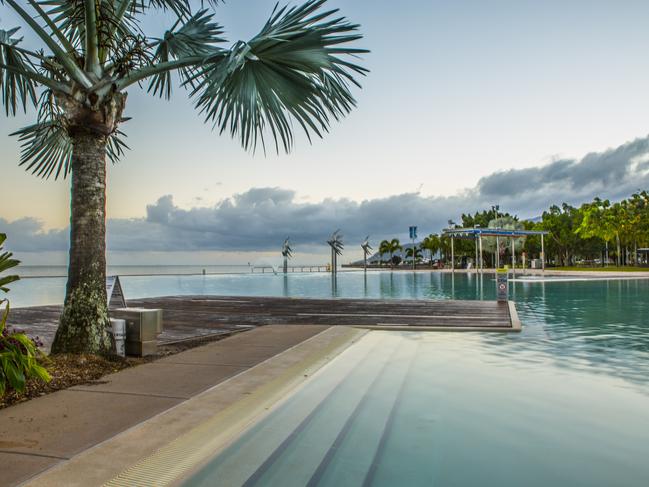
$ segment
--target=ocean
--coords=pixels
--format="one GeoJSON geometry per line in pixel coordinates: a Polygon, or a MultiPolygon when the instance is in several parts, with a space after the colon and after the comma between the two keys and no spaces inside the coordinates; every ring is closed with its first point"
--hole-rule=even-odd
{"type": "MultiPolygon", "coordinates": [[[[204,270],[206,274],[230,274],[249,273],[253,271],[253,267],[257,269],[258,265],[243,264],[241,265],[115,265],[117,266],[109,265],[107,269],[107,275],[134,276],[140,275],[144,276],[157,275],[201,275],[204,270]]],[[[22,278],[49,277],[65,277],[67,274],[67,266],[61,265],[48,266],[40,265],[22,265],[13,270],[22,278]]]]}

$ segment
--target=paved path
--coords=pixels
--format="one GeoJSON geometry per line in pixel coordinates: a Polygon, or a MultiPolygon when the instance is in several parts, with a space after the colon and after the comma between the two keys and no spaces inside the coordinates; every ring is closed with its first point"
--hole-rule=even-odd
{"type": "Polygon", "coordinates": [[[329,327],[313,325],[277,326],[262,327],[216,342],[110,375],[92,385],[78,386],[0,410],[0,486],[15,485],[119,433],[183,402],[221,382],[238,374],[319,333],[329,327]]]}

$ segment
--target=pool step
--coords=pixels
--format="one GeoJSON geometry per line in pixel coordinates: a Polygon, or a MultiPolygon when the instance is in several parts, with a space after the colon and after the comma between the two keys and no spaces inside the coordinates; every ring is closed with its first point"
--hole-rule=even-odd
{"type": "Polygon", "coordinates": [[[377,379],[366,393],[354,412],[348,419],[346,424],[312,476],[308,484],[309,487],[315,487],[351,485],[365,485],[371,480],[375,465],[380,459],[382,452],[381,446],[389,433],[390,419],[397,405],[400,390],[403,386],[418,346],[417,342],[405,339],[377,379]]]}
{"type": "Polygon", "coordinates": [[[372,386],[381,378],[381,374],[390,363],[402,340],[391,340],[377,348],[382,353],[371,352],[366,359],[342,381],[339,387],[332,391],[315,410],[296,427],[290,435],[269,457],[243,485],[247,487],[262,486],[302,487],[308,483],[331,449],[348,423],[349,419],[363,402],[372,386]]]}
{"type": "Polygon", "coordinates": [[[207,466],[190,479],[189,485],[193,487],[206,487],[214,485],[214,478],[219,478],[219,486],[240,486],[248,482],[254,485],[255,475],[259,476],[260,469],[264,464],[269,465],[268,459],[285,449],[287,444],[293,440],[300,425],[313,419],[326,402],[327,397],[341,391],[349,395],[348,384],[354,378],[362,382],[367,380],[367,374],[374,372],[372,367],[367,366],[370,358],[375,355],[382,341],[380,335],[370,336],[356,347],[354,353],[344,352],[334,362],[324,367],[318,377],[317,383],[310,382],[296,392],[289,402],[279,406],[267,419],[254,426],[233,445],[211,461],[207,466]]]}

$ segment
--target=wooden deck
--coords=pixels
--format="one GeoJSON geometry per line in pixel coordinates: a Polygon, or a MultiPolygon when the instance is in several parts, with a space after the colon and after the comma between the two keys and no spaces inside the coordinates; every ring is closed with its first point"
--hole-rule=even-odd
{"type": "MultiPolygon", "coordinates": [[[[161,345],[170,343],[271,324],[287,324],[340,325],[366,327],[377,329],[464,331],[520,331],[520,324],[513,303],[498,303],[494,301],[465,301],[451,300],[435,301],[413,300],[323,299],[250,297],[195,296],[177,296],[127,300],[130,307],[163,308],[164,332],[159,338],[161,345]]],[[[61,306],[42,306],[38,307],[13,309],[10,316],[10,324],[25,331],[30,335],[38,335],[48,348],[53,338],[61,306]]]]}

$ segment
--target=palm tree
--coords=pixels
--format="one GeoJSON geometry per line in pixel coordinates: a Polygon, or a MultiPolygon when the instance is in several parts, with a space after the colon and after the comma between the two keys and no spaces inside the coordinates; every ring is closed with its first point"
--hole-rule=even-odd
{"type": "Polygon", "coordinates": [[[390,252],[389,251],[390,243],[388,240],[384,240],[380,242],[378,251],[379,253],[379,264],[381,265],[383,262],[383,255],[390,252]]]}
{"type": "Polygon", "coordinates": [[[429,236],[425,237],[422,241],[420,245],[422,249],[428,250],[430,254],[430,265],[432,266],[433,257],[439,250],[441,246],[441,242],[439,236],[434,234],[430,234],[429,236]]]}
{"type": "Polygon", "coordinates": [[[380,243],[379,250],[381,256],[387,252],[390,256],[390,263],[392,267],[394,264],[394,253],[402,248],[398,239],[395,238],[390,241],[384,240],[380,243]]]}
{"type": "Polygon", "coordinates": [[[16,132],[22,144],[21,166],[43,178],[72,176],[69,267],[64,308],[52,348],[53,352],[107,353],[110,346],[105,285],[105,209],[106,157],[114,163],[126,150],[121,125],[129,119],[124,114],[128,91],[144,85],[150,95],[170,98],[175,75],[189,92],[199,113],[219,131],[238,138],[245,149],[265,148],[264,133],[272,135],[275,149],[291,150],[294,139],[292,121],[297,122],[309,137],[326,133],[332,120],[338,120],[356,106],[350,88],[366,70],[347,58],[367,51],[347,46],[361,37],[358,26],[335,14],[336,10],[321,10],[327,0],[309,0],[301,6],[275,9],[261,31],[248,42],[237,42],[226,48],[222,28],[208,9],[194,10],[192,0],[28,0],[22,4],[15,0],[0,2],[15,12],[41,41],[44,49],[32,50],[21,47],[17,29],[0,30],[0,87],[6,114],[12,115],[31,106],[37,107],[37,122],[16,132]],[[173,26],[158,39],[141,30],[144,17],[154,10],[163,10],[175,18],[173,26]]]}
{"type": "Polygon", "coordinates": [[[408,248],[405,251],[405,256],[409,258],[414,260],[415,262],[422,257],[422,252],[421,248],[416,246],[408,248]]]}

